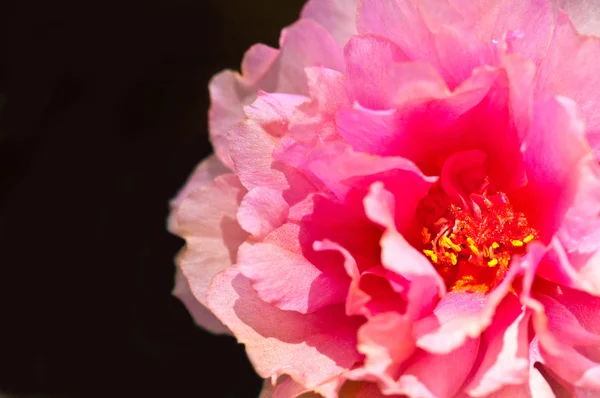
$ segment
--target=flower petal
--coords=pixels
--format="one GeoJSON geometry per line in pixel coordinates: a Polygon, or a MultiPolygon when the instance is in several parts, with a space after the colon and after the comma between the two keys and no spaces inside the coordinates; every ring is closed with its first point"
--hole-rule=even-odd
{"type": "Polygon", "coordinates": [[[482,337],[482,348],[485,348],[482,361],[469,384],[465,389],[470,396],[477,397],[487,396],[509,385],[519,385],[527,382],[529,367],[529,345],[528,338],[529,314],[522,310],[518,298],[509,295],[498,308],[490,326],[484,333],[482,337]]]}
{"type": "Polygon", "coordinates": [[[206,291],[212,279],[216,274],[235,263],[237,250],[240,245],[248,236],[246,232],[241,229],[235,218],[241,198],[245,190],[234,175],[228,174],[217,177],[211,185],[197,188],[189,193],[181,203],[177,210],[176,215],[181,236],[186,240],[186,247],[177,255],[176,262],[187,279],[193,294],[200,303],[206,306],[206,291]]]}
{"type": "Polygon", "coordinates": [[[349,89],[353,99],[368,109],[387,109],[391,105],[384,95],[387,90],[388,80],[386,76],[390,66],[394,63],[409,60],[402,50],[392,42],[383,37],[371,35],[355,36],[351,38],[344,49],[349,89]]]}
{"type": "Polygon", "coordinates": [[[453,397],[458,392],[470,373],[478,355],[480,339],[469,339],[461,346],[448,354],[438,355],[421,351],[417,353],[409,366],[402,374],[398,382],[398,393],[403,393],[408,395],[428,398],[453,397]]]}
{"type": "Polygon", "coordinates": [[[518,201],[523,204],[523,209],[530,224],[539,231],[541,240],[548,244],[553,235],[558,231],[567,210],[571,206],[578,187],[578,181],[575,177],[579,166],[589,151],[584,139],[584,123],[577,111],[577,106],[572,100],[562,97],[556,97],[535,103],[533,119],[530,129],[523,143],[523,151],[528,180],[528,184],[520,194],[518,201]],[[529,198],[539,198],[533,201],[529,198]]]}
{"type": "Polygon", "coordinates": [[[262,238],[275,229],[283,224],[287,218],[289,210],[289,206],[282,197],[280,192],[272,189],[260,187],[256,187],[250,191],[244,196],[237,213],[237,219],[241,227],[256,238],[262,238]]]}
{"type": "Polygon", "coordinates": [[[597,159],[600,158],[600,91],[596,88],[600,87],[600,76],[592,60],[600,58],[600,38],[579,36],[565,13],[559,11],[553,36],[546,56],[540,66],[535,94],[537,98],[553,95],[565,96],[575,101],[580,109],[585,120],[586,136],[597,159]]]}
{"type": "Polygon", "coordinates": [[[186,308],[193,318],[196,324],[215,334],[231,334],[227,327],[222,324],[215,315],[210,312],[210,310],[200,303],[194,296],[187,280],[179,268],[177,269],[175,279],[175,285],[172,293],[184,304],[186,308]]]}
{"type": "Polygon", "coordinates": [[[302,9],[301,17],[314,20],[327,29],[332,36],[336,41],[340,47],[343,47],[351,36],[357,33],[356,28],[356,12],[358,0],[309,0],[302,9]]]}
{"type": "Polygon", "coordinates": [[[599,5],[597,2],[588,0],[553,0],[552,2],[556,9],[560,9],[564,11],[574,23],[579,33],[589,35],[600,36],[600,18],[598,18],[598,11],[599,5]]]}
{"type": "Polygon", "coordinates": [[[324,272],[307,260],[301,252],[292,252],[274,244],[260,243],[245,243],[239,248],[237,265],[241,274],[247,278],[259,297],[263,300],[283,310],[291,310],[303,313],[310,313],[331,304],[343,303],[347,292],[348,279],[335,274],[324,272]]]}
{"type": "Polygon", "coordinates": [[[391,192],[387,191],[381,182],[372,184],[368,195],[364,200],[365,210],[369,219],[387,228],[381,240],[382,253],[381,258],[383,267],[408,280],[410,286],[406,297],[407,305],[406,315],[410,319],[416,319],[432,310],[438,297],[445,295],[445,286],[443,280],[428,260],[404,239],[396,228],[395,199],[391,192]]]}
{"type": "Polygon", "coordinates": [[[389,39],[396,43],[400,48],[410,59],[427,61],[435,66],[439,65],[436,51],[432,35],[413,1],[409,0],[361,0],[358,5],[357,18],[357,29],[360,34],[375,34],[389,39]],[[410,34],[406,34],[406,31],[401,27],[410,27],[410,34]]]}
{"type": "Polygon", "coordinates": [[[209,307],[225,325],[229,327],[240,343],[245,344],[247,353],[257,372],[263,378],[277,377],[287,373],[297,382],[311,389],[346,371],[360,358],[356,348],[356,339],[357,321],[345,316],[343,306],[331,306],[309,315],[288,311],[282,311],[259,299],[246,278],[241,275],[238,270],[232,267],[220,273],[214,280],[208,293],[209,307]]]}

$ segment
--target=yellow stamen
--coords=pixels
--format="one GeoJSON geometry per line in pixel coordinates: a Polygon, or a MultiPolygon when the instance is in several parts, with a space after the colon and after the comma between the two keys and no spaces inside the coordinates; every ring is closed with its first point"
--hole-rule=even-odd
{"type": "Polygon", "coordinates": [[[489,267],[494,267],[498,264],[498,260],[495,258],[491,260],[487,263],[489,267]]]}
{"type": "Polygon", "coordinates": [[[516,247],[522,247],[523,245],[523,241],[519,240],[511,240],[511,244],[516,247]]]}
{"type": "Polygon", "coordinates": [[[448,249],[452,249],[457,252],[459,252],[461,251],[461,247],[453,242],[452,241],[451,239],[446,236],[443,236],[440,241],[441,246],[446,248],[448,249]]]}
{"type": "Polygon", "coordinates": [[[499,246],[500,245],[496,242],[493,242],[491,246],[493,249],[497,249],[499,246]]]}
{"type": "Polygon", "coordinates": [[[530,234],[531,235],[526,236],[523,240],[524,243],[528,243],[534,239],[534,235],[530,234]]]}
{"type": "Polygon", "coordinates": [[[436,253],[435,253],[431,250],[423,250],[423,253],[428,257],[435,263],[439,262],[438,261],[438,257],[436,253]]]}

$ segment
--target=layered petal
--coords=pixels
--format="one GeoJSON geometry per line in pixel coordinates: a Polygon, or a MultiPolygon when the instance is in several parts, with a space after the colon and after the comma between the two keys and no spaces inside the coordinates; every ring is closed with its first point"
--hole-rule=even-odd
{"type": "Polygon", "coordinates": [[[222,162],[231,168],[233,164],[229,156],[227,137],[228,131],[245,117],[243,107],[250,104],[254,101],[259,90],[284,93],[307,94],[307,86],[304,67],[317,65],[340,71],[344,70],[342,50],[326,30],[313,20],[302,20],[282,31],[279,51],[263,45],[254,45],[246,54],[242,63],[242,75],[230,70],[223,71],[215,76],[210,83],[211,108],[209,112],[209,126],[211,141],[217,155],[222,162]]]}
{"type": "Polygon", "coordinates": [[[328,30],[331,35],[336,41],[340,47],[344,46],[351,36],[357,33],[356,28],[356,12],[358,0],[309,0],[302,9],[301,17],[311,19],[317,22],[328,30]]]}
{"type": "Polygon", "coordinates": [[[174,212],[178,226],[178,234],[186,240],[186,244],[175,260],[187,280],[194,296],[201,304],[206,305],[206,291],[213,277],[218,273],[235,263],[237,250],[241,243],[247,238],[248,234],[241,229],[235,218],[238,207],[245,190],[234,175],[228,174],[217,177],[210,185],[198,187],[188,193],[174,212]]]}
{"type": "Polygon", "coordinates": [[[540,66],[538,74],[535,95],[539,98],[544,98],[545,96],[558,95],[570,98],[577,104],[585,120],[586,137],[597,159],[600,157],[600,93],[597,89],[600,85],[600,76],[597,72],[596,68],[589,60],[596,59],[600,56],[600,38],[579,35],[566,14],[559,12],[557,18],[553,36],[546,56],[540,66]]]}
{"type": "Polygon", "coordinates": [[[277,377],[287,373],[297,382],[311,389],[348,370],[360,358],[356,348],[356,331],[358,326],[357,321],[345,316],[343,306],[330,306],[312,314],[306,315],[291,311],[282,311],[259,299],[246,278],[241,275],[237,269],[229,268],[221,273],[214,279],[208,294],[208,306],[217,316],[234,334],[240,343],[244,344],[249,357],[259,375],[265,378],[277,377]]]}

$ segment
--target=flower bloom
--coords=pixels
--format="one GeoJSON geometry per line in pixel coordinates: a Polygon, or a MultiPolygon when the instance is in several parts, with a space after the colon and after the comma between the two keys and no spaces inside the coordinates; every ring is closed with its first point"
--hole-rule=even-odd
{"type": "Polygon", "coordinates": [[[240,73],[225,70],[211,81],[210,135],[216,154],[201,162],[173,203],[168,227],[187,241],[177,260],[179,273],[175,293],[185,302],[199,324],[216,333],[230,333],[244,346],[258,374],[266,379],[263,396],[292,397],[311,391],[327,397],[507,397],[600,396],[600,76],[598,65],[600,53],[600,9],[583,0],[309,0],[298,22],[282,31],[279,50],[256,44],[245,54],[240,73]]]}

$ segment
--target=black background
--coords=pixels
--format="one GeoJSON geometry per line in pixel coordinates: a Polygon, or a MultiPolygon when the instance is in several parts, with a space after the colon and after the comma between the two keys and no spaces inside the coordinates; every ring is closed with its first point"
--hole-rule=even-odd
{"type": "Polygon", "coordinates": [[[222,68],[238,68],[244,51],[256,41],[277,46],[280,28],[297,19],[303,0],[238,0],[52,1],[6,0],[0,1],[0,359],[0,395],[55,397],[256,397],[262,381],[255,375],[241,347],[228,337],[216,337],[195,327],[182,304],[171,295],[174,270],[173,257],[184,242],[166,232],[167,205],[196,163],[211,151],[206,133],[208,102],[207,81],[222,68]]]}

